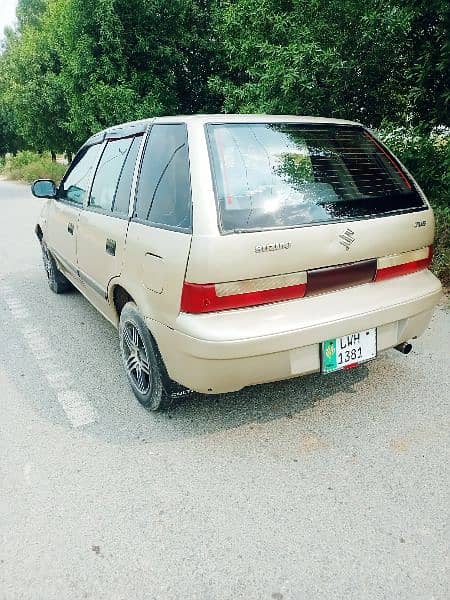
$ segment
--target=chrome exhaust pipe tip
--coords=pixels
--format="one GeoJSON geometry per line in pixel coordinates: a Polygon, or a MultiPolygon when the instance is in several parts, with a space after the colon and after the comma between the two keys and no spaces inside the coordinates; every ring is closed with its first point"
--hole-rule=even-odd
{"type": "Polygon", "coordinates": [[[395,349],[402,353],[406,355],[410,353],[412,349],[412,344],[408,342],[404,342],[400,344],[396,346],[395,345],[395,349]]]}

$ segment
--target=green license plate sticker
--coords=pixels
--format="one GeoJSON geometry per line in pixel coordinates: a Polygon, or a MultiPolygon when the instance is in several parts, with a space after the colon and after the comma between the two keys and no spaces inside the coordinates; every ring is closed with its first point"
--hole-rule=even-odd
{"type": "Polygon", "coordinates": [[[322,343],[322,371],[326,373],[337,370],[336,344],[336,339],[326,341],[322,343]]]}
{"type": "Polygon", "coordinates": [[[321,361],[322,373],[328,373],[343,369],[349,369],[376,357],[377,351],[377,343],[376,328],[371,329],[324,341],[321,346],[321,361]]]}

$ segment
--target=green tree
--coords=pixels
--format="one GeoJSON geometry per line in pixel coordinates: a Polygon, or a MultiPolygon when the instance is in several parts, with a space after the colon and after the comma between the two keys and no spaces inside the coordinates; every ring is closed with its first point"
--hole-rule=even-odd
{"type": "Polygon", "coordinates": [[[208,77],[217,70],[215,47],[211,44],[210,3],[206,0],[98,0],[94,3],[90,0],[21,0],[18,32],[6,44],[2,58],[7,86],[7,102],[16,116],[21,135],[36,150],[47,148],[55,151],[72,150],[95,131],[118,122],[168,113],[193,112],[211,109],[216,98],[208,88],[208,77]]]}
{"type": "Polygon", "coordinates": [[[213,71],[215,51],[207,41],[208,13],[208,2],[193,0],[98,0],[94,5],[88,0],[69,0],[64,11],[59,11],[58,35],[58,52],[62,67],[61,77],[64,83],[68,106],[68,127],[79,141],[94,131],[118,122],[164,114],[183,112],[194,112],[210,107],[210,93],[207,86],[208,78],[213,71]]]}
{"type": "Polygon", "coordinates": [[[93,132],[118,122],[164,114],[225,111],[312,114],[356,119],[375,127],[384,121],[432,126],[449,123],[450,5],[447,0],[294,0],[78,0],[19,0],[17,32],[8,30],[0,55],[0,99],[3,148],[12,135],[16,147],[19,139],[35,150],[71,151],[93,132]]]}
{"type": "Polygon", "coordinates": [[[2,94],[0,89],[0,159],[3,159],[7,152],[16,153],[23,146],[23,142],[17,132],[17,124],[11,111],[1,98],[2,94]]]}
{"type": "Polygon", "coordinates": [[[4,39],[0,46],[0,160],[4,157],[6,153],[11,152],[15,153],[21,148],[23,144],[18,134],[18,126],[15,115],[7,96],[8,92],[7,69],[4,51],[15,37],[14,29],[7,27],[4,32],[4,39]]]}
{"type": "Polygon", "coordinates": [[[40,151],[49,150],[53,152],[69,150],[73,143],[66,125],[67,105],[61,79],[61,67],[58,55],[54,45],[54,33],[51,22],[43,19],[39,26],[28,26],[7,40],[2,56],[3,103],[8,106],[17,124],[18,133],[26,141],[27,147],[40,151]]]}
{"type": "Polygon", "coordinates": [[[211,90],[222,93],[226,110],[236,111],[314,114],[356,119],[377,127],[386,116],[392,122],[419,122],[425,120],[431,125],[449,123],[450,22],[450,4],[445,0],[368,0],[362,3],[357,0],[223,0],[217,2],[214,18],[216,38],[221,41],[223,57],[229,68],[210,80],[211,90]]]}
{"type": "Polygon", "coordinates": [[[407,71],[408,80],[405,92],[412,109],[412,123],[417,124],[423,124],[429,128],[435,125],[450,125],[450,3],[446,0],[408,0],[413,14],[410,31],[410,58],[407,71]]]}
{"type": "Polygon", "coordinates": [[[37,27],[39,24],[43,13],[46,7],[46,0],[18,0],[16,12],[19,30],[23,29],[29,26],[37,27]]]}

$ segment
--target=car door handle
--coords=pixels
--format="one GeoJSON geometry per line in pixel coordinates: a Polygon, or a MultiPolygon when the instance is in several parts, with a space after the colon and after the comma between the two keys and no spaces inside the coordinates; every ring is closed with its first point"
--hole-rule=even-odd
{"type": "Polygon", "coordinates": [[[71,223],[69,222],[67,226],[67,230],[72,236],[74,233],[74,227],[73,223],[71,223]]]}
{"type": "Polygon", "coordinates": [[[106,241],[105,249],[107,253],[113,256],[115,256],[116,248],[116,241],[108,238],[106,241]]]}

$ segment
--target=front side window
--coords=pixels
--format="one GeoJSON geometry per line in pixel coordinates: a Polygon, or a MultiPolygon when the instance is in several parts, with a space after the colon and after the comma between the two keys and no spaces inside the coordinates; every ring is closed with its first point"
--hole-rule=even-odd
{"type": "Polygon", "coordinates": [[[79,205],[83,205],[83,202],[89,187],[93,171],[96,165],[101,148],[101,144],[97,144],[81,150],[75,159],[68,173],[61,183],[59,194],[60,199],[79,205]]]}
{"type": "Polygon", "coordinates": [[[144,154],[142,163],[134,215],[135,219],[156,225],[182,231],[191,231],[192,219],[190,180],[186,126],[182,124],[171,125],[161,124],[152,127],[144,154]]]}
{"type": "Polygon", "coordinates": [[[89,206],[98,209],[109,212],[112,210],[115,195],[124,164],[134,138],[129,138],[112,140],[107,143],[99,163],[92,186],[89,202],[89,206]]]}
{"type": "Polygon", "coordinates": [[[298,226],[309,224],[370,217],[395,211],[420,209],[424,206],[422,199],[412,183],[396,162],[372,136],[360,127],[331,125],[273,124],[225,124],[207,126],[207,131],[220,224],[222,232],[235,232],[298,226]]]}

